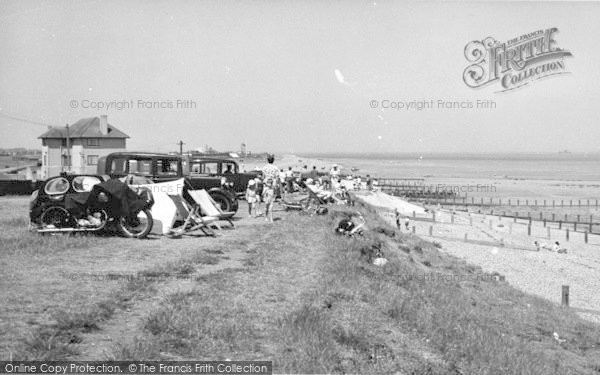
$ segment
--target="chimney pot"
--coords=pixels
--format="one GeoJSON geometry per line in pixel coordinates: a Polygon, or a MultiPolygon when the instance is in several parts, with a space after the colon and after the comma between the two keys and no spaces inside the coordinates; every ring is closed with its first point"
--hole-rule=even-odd
{"type": "Polygon", "coordinates": [[[99,128],[100,132],[102,135],[106,135],[108,134],[108,130],[107,115],[101,115],[100,118],[100,123],[99,128]]]}

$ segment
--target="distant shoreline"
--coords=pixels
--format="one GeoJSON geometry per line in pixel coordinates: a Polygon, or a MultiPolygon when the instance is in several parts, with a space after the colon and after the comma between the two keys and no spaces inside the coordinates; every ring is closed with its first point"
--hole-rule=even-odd
{"type": "Polygon", "coordinates": [[[355,159],[378,159],[409,160],[423,158],[423,159],[446,160],[494,160],[498,159],[503,160],[596,160],[600,161],[600,152],[559,152],[531,153],[463,153],[459,152],[453,153],[420,153],[416,152],[382,153],[375,152],[355,153],[348,152],[332,153],[302,153],[296,155],[308,158],[323,158],[344,159],[348,158],[355,159]]]}

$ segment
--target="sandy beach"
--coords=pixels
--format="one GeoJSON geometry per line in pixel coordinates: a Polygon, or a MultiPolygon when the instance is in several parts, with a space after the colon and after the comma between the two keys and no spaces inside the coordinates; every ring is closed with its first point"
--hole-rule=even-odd
{"type": "MultiPolygon", "coordinates": [[[[583,233],[571,233],[568,242],[565,237],[565,231],[554,228],[548,230],[539,222],[533,222],[531,235],[528,235],[526,220],[513,220],[494,216],[456,212],[453,220],[451,210],[435,210],[436,222],[417,220],[411,220],[410,229],[403,231],[410,233],[414,225],[416,236],[438,243],[441,251],[464,260],[471,264],[479,266],[486,272],[504,275],[508,283],[527,293],[539,296],[557,304],[561,303],[562,285],[570,286],[570,307],[585,319],[600,324],[600,296],[597,291],[600,290],[600,236],[590,235],[588,243],[585,243],[583,233]],[[560,254],[544,249],[536,251],[534,240],[549,247],[557,240],[569,253],[560,254]]],[[[390,207],[389,200],[398,200],[398,206],[410,204],[398,198],[379,193],[360,194],[364,202],[384,208],[390,207]]],[[[392,224],[393,219],[388,210],[382,209],[378,213],[392,224]]],[[[417,218],[431,218],[431,214],[417,214],[417,218]]]]}

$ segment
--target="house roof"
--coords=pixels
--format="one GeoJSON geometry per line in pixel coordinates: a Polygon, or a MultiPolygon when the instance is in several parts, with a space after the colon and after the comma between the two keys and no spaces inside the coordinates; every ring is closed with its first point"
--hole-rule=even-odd
{"type": "MultiPolygon", "coordinates": [[[[100,129],[100,117],[93,117],[91,118],[85,118],[80,120],[69,126],[69,138],[129,138],[129,136],[108,123],[108,130],[107,134],[101,134],[100,129]]],[[[67,139],[67,131],[66,127],[59,127],[57,128],[51,128],[37,138],[45,139],[49,138],[58,139],[67,139]]]]}

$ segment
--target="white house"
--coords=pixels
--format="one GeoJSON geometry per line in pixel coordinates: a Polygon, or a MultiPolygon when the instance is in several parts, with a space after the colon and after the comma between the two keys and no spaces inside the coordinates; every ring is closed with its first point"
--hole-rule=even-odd
{"type": "Polygon", "coordinates": [[[125,151],[127,135],[108,123],[106,114],[102,116],[82,119],[67,127],[52,128],[37,138],[42,139],[42,165],[40,173],[42,179],[54,176],[63,172],[95,174],[98,160],[101,156],[105,156],[112,152],[125,151]]]}

